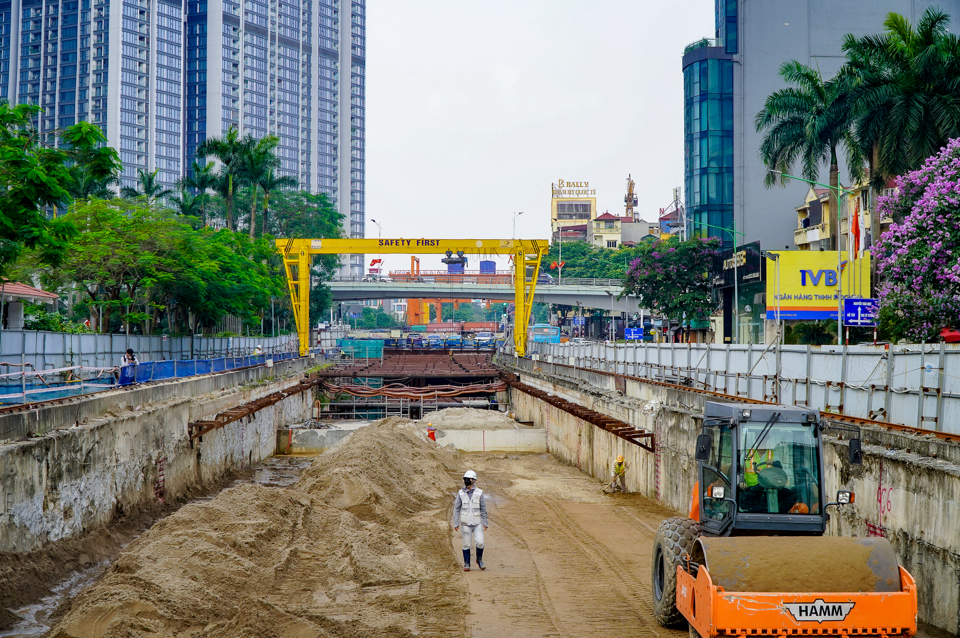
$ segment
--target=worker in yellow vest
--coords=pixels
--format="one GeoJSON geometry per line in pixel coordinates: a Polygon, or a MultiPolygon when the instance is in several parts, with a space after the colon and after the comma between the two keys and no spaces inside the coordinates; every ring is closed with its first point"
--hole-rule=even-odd
{"type": "Polygon", "coordinates": [[[744,482],[747,488],[758,485],[758,473],[764,469],[773,466],[774,455],[772,450],[768,450],[764,453],[758,450],[754,450],[748,454],[745,460],[745,469],[744,482]]]}
{"type": "Polygon", "coordinates": [[[618,455],[614,464],[613,465],[613,476],[609,488],[613,491],[620,491],[621,493],[625,493],[625,474],[627,467],[625,463],[623,455],[618,455]]]}

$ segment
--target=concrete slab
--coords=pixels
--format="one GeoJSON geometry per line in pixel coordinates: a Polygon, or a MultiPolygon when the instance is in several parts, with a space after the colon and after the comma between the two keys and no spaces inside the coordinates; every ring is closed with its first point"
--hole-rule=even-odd
{"type": "Polygon", "coordinates": [[[279,429],[277,433],[276,454],[281,455],[316,455],[324,452],[346,438],[359,428],[369,424],[370,420],[348,420],[336,422],[336,427],[328,429],[289,428],[279,429]]]}
{"type": "Polygon", "coordinates": [[[462,452],[524,452],[547,453],[547,433],[546,429],[496,430],[444,430],[436,429],[436,436],[437,444],[446,446],[452,443],[462,452]]]}

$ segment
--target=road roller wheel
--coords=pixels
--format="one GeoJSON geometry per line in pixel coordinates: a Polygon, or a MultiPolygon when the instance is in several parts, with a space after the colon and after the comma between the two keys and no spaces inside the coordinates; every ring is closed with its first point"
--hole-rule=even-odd
{"type": "Polygon", "coordinates": [[[685,517],[674,517],[663,521],[659,527],[654,540],[652,571],[652,593],[654,613],[658,621],[665,627],[680,627],[685,620],[676,605],[676,568],[681,562],[683,556],[692,550],[694,542],[700,535],[700,523],[685,517]]]}
{"type": "Polygon", "coordinates": [[[689,638],[702,638],[702,637],[692,625],[688,623],[688,626],[689,638]]]}

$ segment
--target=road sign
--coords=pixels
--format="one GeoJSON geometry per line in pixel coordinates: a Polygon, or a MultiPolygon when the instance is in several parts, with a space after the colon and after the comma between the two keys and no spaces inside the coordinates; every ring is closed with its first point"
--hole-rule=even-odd
{"type": "Polygon", "coordinates": [[[643,337],[643,328],[626,328],[625,331],[625,340],[641,340],[643,337]]]}
{"type": "Polygon", "coordinates": [[[874,298],[844,298],[844,325],[856,327],[876,327],[879,308],[879,300],[874,298]]]}
{"type": "Polygon", "coordinates": [[[580,326],[585,325],[585,318],[580,316],[575,316],[577,317],[573,317],[573,325],[578,325],[580,326]]]}

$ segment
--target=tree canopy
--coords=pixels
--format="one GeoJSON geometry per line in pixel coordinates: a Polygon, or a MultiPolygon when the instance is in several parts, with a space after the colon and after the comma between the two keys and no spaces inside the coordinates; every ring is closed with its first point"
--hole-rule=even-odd
{"type": "Polygon", "coordinates": [[[896,176],[921,167],[926,158],[936,153],[951,139],[960,135],[960,39],[949,31],[950,16],[938,7],[928,7],[914,27],[902,14],[890,13],[885,20],[883,34],[858,37],[847,34],[842,47],[847,59],[845,73],[855,79],[851,89],[857,136],[862,155],[873,159],[872,178],[879,186],[896,176]]]}
{"type": "Polygon", "coordinates": [[[894,338],[908,337],[916,340],[931,340],[937,338],[941,329],[960,326],[960,139],[952,139],[943,151],[928,159],[922,168],[897,178],[894,194],[878,199],[878,210],[882,215],[904,220],[893,224],[882,236],[875,249],[878,259],[878,272],[883,276],[878,290],[881,303],[881,326],[887,334],[894,338]]]}
{"type": "Polygon", "coordinates": [[[32,122],[41,109],[37,106],[0,104],[0,272],[5,272],[26,248],[36,251],[43,263],[56,264],[62,260],[70,239],[75,236],[76,231],[69,221],[60,218],[48,219],[45,208],[61,206],[72,198],[71,191],[76,191],[78,182],[85,181],[90,188],[111,178],[120,169],[119,158],[114,149],[104,146],[106,140],[99,128],[85,121],[62,130],[59,137],[67,148],[55,148],[44,145],[32,122]]]}
{"type": "Polygon", "coordinates": [[[702,320],[707,318],[713,310],[711,276],[714,256],[721,247],[721,240],[714,238],[707,239],[695,238],[681,242],[676,236],[641,246],[639,255],[632,260],[623,281],[623,294],[636,295],[642,299],[643,306],[664,317],[674,320],[702,320]]]}

